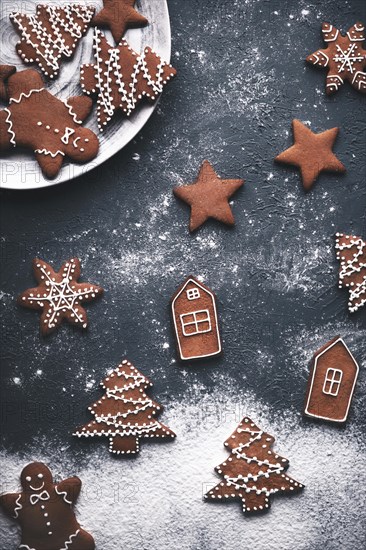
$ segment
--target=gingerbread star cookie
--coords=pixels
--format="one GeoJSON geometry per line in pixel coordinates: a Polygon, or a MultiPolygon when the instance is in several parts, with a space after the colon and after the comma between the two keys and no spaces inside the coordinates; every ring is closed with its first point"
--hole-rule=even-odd
{"type": "Polygon", "coordinates": [[[141,438],[175,439],[174,432],[154,418],[162,412],[162,406],[151,399],[144,391],[153,385],[146,376],[145,376],[126,359],[101,382],[101,386],[105,392],[104,396],[88,408],[96,419],[77,430],[74,435],[79,437],[107,437],[109,441],[109,451],[116,455],[136,455],[139,451],[139,443],[141,438]]]}
{"type": "Polygon", "coordinates": [[[346,287],[349,291],[349,298],[348,307],[350,312],[355,312],[360,308],[366,304],[366,241],[360,237],[336,233],[336,246],[335,244],[337,258],[340,262],[339,277],[339,288],[346,287]]]}
{"type": "Polygon", "coordinates": [[[14,26],[21,36],[21,40],[17,45],[17,52],[25,63],[36,63],[45,75],[52,79],[58,75],[60,68],[60,61],[64,58],[72,58],[77,45],[90,26],[95,11],[94,7],[77,4],[69,4],[61,7],[54,5],[37,5],[36,15],[29,15],[18,12],[11,13],[10,18],[14,26]]]}
{"type": "Polygon", "coordinates": [[[196,230],[210,218],[213,218],[227,225],[231,226],[235,224],[234,217],[229,202],[230,197],[244,184],[244,179],[221,179],[216,173],[209,161],[205,160],[201,167],[196,181],[192,184],[175,187],[173,190],[174,195],[188,204],[191,208],[191,212],[189,230],[192,232],[196,230]]]}
{"type": "Polygon", "coordinates": [[[84,96],[70,98],[66,101],[57,98],[44,88],[43,80],[39,73],[31,68],[14,74],[10,74],[5,81],[6,86],[5,90],[0,90],[1,94],[10,97],[8,107],[0,112],[0,151],[5,151],[14,147],[24,147],[34,152],[38,163],[46,177],[53,178],[57,176],[65,159],[68,158],[79,163],[85,163],[91,160],[97,155],[99,147],[99,141],[96,135],[90,129],[80,126],[89,114],[92,108],[92,100],[84,96]]]}
{"type": "Polygon", "coordinates": [[[323,39],[327,44],[327,49],[320,49],[307,57],[306,61],[321,68],[328,68],[328,73],[326,80],[326,93],[330,95],[337,91],[347,79],[355,89],[366,94],[366,50],[363,49],[362,44],[364,40],[364,25],[358,22],[347,31],[346,35],[342,35],[337,28],[328,23],[323,23],[322,28],[323,39]]]}
{"type": "Polygon", "coordinates": [[[137,0],[103,0],[104,7],[99,13],[95,15],[92,21],[93,25],[104,28],[109,27],[112,33],[114,40],[119,43],[128,28],[134,28],[144,26],[148,23],[147,19],[133,8],[137,0]]]}
{"type": "Polygon", "coordinates": [[[49,469],[44,463],[34,462],[25,467],[21,474],[22,491],[17,493],[8,493],[0,496],[0,504],[6,513],[19,522],[22,531],[20,549],[29,550],[95,550],[94,538],[80,526],[76,518],[73,507],[80,493],[82,483],[78,477],[69,478],[55,484],[49,469]]]}
{"type": "Polygon", "coordinates": [[[265,512],[270,506],[270,497],[277,493],[285,493],[292,494],[302,490],[304,486],[287,475],[286,471],[289,465],[289,461],[271,450],[275,438],[262,430],[248,418],[244,418],[232,435],[226,440],[225,445],[231,452],[230,457],[214,469],[224,479],[205,495],[205,499],[220,502],[226,502],[230,500],[238,500],[242,502],[243,513],[265,512]]]}
{"type": "Polygon", "coordinates": [[[33,272],[39,286],[27,290],[18,297],[18,304],[27,308],[41,311],[40,328],[42,334],[46,335],[54,331],[61,323],[64,318],[70,323],[81,328],[86,328],[88,323],[86,312],[80,304],[84,302],[90,302],[102,295],[103,289],[99,286],[85,282],[79,284],[80,270],[80,262],[76,257],[66,261],[57,273],[50,265],[37,257],[33,262],[33,272]]]}
{"type": "Polygon", "coordinates": [[[144,98],[151,102],[155,101],[169,80],[177,73],[172,66],[165,62],[150,48],[146,47],[141,55],[134,52],[124,39],[116,48],[111,47],[102,32],[96,27],[94,37],[94,51],[95,63],[82,65],[80,82],[84,93],[90,96],[97,96],[97,115],[99,128],[101,132],[119,109],[129,117],[144,98]]]}
{"type": "Polygon", "coordinates": [[[298,120],[294,119],[292,123],[295,144],[277,156],[274,161],[295,166],[300,169],[304,189],[307,191],[312,188],[320,173],[324,171],[339,172],[346,172],[345,168],[332,151],[339,129],[334,127],[319,134],[316,134],[298,120]]]}

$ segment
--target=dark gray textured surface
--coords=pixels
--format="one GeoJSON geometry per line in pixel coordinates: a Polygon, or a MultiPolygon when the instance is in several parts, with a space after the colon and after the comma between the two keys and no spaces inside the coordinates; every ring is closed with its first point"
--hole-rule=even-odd
{"type": "MultiPolygon", "coordinates": [[[[366,236],[365,132],[365,98],[347,84],[331,98],[324,96],[325,72],[305,65],[304,58],[323,44],[320,33],[321,21],[328,20],[343,31],[366,16],[363,1],[335,2],[175,0],[169,1],[172,30],[172,62],[180,74],[167,88],[153,117],[133,142],[98,169],[83,178],[40,192],[2,192],[2,334],[1,389],[4,462],[9,463],[13,454],[27,462],[30,449],[44,439],[41,456],[67,446],[68,466],[79,470],[96,449],[106,462],[110,460],[105,446],[71,439],[72,428],[87,421],[86,407],[100,395],[97,384],[126,354],[154,382],[154,396],[169,409],[188,401],[193,407],[214,394],[216,402],[245,402],[244,394],[264,405],[268,429],[291,413],[308,436],[314,429],[325,440],[340,437],[350,451],[357,442],[363,452],[366,349],[366,308],[352,315],[347,312],[347,291],[338,289],[333,236],[336,231],[366,236]],[[65,325],[51,337],[43,340],[38,333],[38,314],[15,306],[16,294],[34,284],[30,260],[37,255],[58,267],[64,259],[75,255],[82,260],[82,279],[102,285],[106,291],[102,300],[88,306],[90,328],[84,334],[65,325]],[[343,429],[305,422],[301,416],[309,359],[315,350],[336,334],[342,334],[362,367],[347,427],[343,429]],[[182,366],[176,363],[168,302],[176,288],[189,273],[200,276],[218,295],[224,354],[219,360],[182,366]],[[188,209],[172,197],[172,186],[193,180],[204,158],[208,158],[223,178],[244,177],[246,185],[234,196],[233,209],[237,224],[232,230],[211,221],[193,235],[188,234],[188,209]],[[315,132],[339,125],[340,133],[334,150],[347,169],[346,175],[322,174],[311,193],[304,194],[297,171],[273,164],[273,158],[292,143],[291,120],[295,117],[310,124],[315,132]]],[[[322,524],[322,520],[302,548],[335,548],[343,535],[344,548],[355,549],[362,547],[363,495],[355,486],[354,515],[343,525],[322,524]],[[332,538],[333,529],[341,530],[337,542],[332,538]]],[[[215,525],[195,531],[195,517],[190,517],[191,538],[182,544],[184,548],[209,548],[230,547],[215,525]]],[[[333,518],[341,517],[340,500],[330,500],[319,484],[314,495],[310,484],[305,497],[334,512],[333,518]]],[[[245,521],[234,507],[200,505],[212,518],[230,514],[238,531],[245,521]]],[[[282,534],[278,532],[265,548],[279,548],[282,534]]],[[[175,530],[168,539],[159,539],[159,547],[172,548],[175,530]]],[[[112,535],[97,547],[106,550],[115,548],[112,535]]],[[[344,454],[348,470],[352,468],[354,453],[344,454]]],[[[5,528],[1,547],[10,550],[5,528]]],[[[232,422],[222,434],[227,437],[236,424],[232,422]]],[[[293,498],[287,510],[300,505],[293,498]]],[[[145,547],[134,540],[130,548],[145,547]]],[[[201,479],[209,479],[211,471],[205,471],[201,479]]],[[[287,431],[284,427],[281,452],[287,431]]],[[[154,448],[155,459],[161,448],[154,448]]],[[[301,455],[301,440],[296,451],[301,455]]]]}

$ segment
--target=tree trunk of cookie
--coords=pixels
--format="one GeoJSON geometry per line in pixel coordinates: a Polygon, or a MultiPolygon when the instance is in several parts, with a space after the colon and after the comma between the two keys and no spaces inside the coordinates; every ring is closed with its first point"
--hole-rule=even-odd
{"type": "Polygon", "coordinates": [[[133,436],[123,436],[117,435],[110,439],[110,451],[118,453],[126,453],[130,454],[137,453],[139,449],[139,441],[137,437],[133,436]]]}

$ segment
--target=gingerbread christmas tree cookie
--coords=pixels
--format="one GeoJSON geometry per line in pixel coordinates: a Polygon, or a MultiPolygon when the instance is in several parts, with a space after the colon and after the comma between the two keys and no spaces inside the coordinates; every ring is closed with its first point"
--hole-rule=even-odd
{"type": "Polygon", "coordinates": [[[327,45],[327,49],[320,49],[307,57],[306,61],[321,68],[327,68],[328,72],[326,83],[326,93],[329,95],[335,93],[347,79],[355,89],[366,94],[366,50],[363,49],[364,33],[364,25],[358,22],[347,31],[346,35],[342,35],[337,28],[328,23],[323,23],[322,28],[323,39],[327,45]]]}
{"type": "Polygon", "coordinates": [[[61,323],[64,318],[70,323],[81,328],[86,328],[88,323],[87,316],[85,310],[80,304],[84,302],[90,302],[102,295],[103,291],[101,287],[88,283],[79,283],[80,271],[80,262],[76,257],[66,261],[57,273],[50,265],[37,257],[33,262],[33,272],[39,286],[27,290],[18,297],[18,304],[27,308],[41,311],[40,324],[41,333],[46,335],[54,331],[61,323]]]}
{"type": "Polygon", "coordinates": [[[215,219],[227,225],[233,226],[235,222],[233,214],[229,204],[229,200],[236,191],[244,184],[244,180],[240,179],[221,179],[216,173],[209,161],[205,160],[201,167],[196,181],[192,184],[175,187],[173,190],[174,195],[186,203],[191,207],[191,212],[189,230],[193,232],[206,222],[210,218],[215,219]]]}
{"type": "Polygon", "coordinates": [[[90,96],[97,96],[97,115],[99,128],[102,131],[117,111],[122,111],[126,116],[130,116],[142,100],[155,101],[169,80],[177,73],[172,66],[165,62],[150,48],[146,47],[142,54],[138,54],[131,49],[127,42],[123,39],[117,47],[111,47],[104,35],[97,27],[94,36],[94,52],[95,62],[91,64],[86,64],[81,67],[81,76],[80,81],[83,92],[90,96]]]}
{"type": "Polygon", "coordinates": [[[92,437],[101,436],[109,438],[109,451],[116,455],[136,455],[139,451],[139,442],[141,438],[157,438],[161,440],[171,439],[176,436],[168,427],[157,421],[155,417],[162,412],[162,406],[152,400],[144,391],[153,385],[149,379],[137,370],[128,360],[125,360],[101,382],[101,386],[106,392],[104,396],[93,404],[89,409],[96,419],[75,431],[74,435],[80,437],[92,437]]]}
{"type": "Polygon", "coordinates": [[[360,237],[336,233],[336,246],[335,244],[337,258],[340,262],[339,277],[339,288],[346,287],[349,291],[349,298],[348,307],[350,312],[355,312],[360,308],[366,304],[366,241],[360,237]]]}
{"type": "Polygon", "coordinates": [[[295,166],[299,168],[301,174],[303,186],[306,191],[310,190],[322,171],[338,172],[342,173],[346,170],[344,166],[335,155],[332,150],[339,131],[339,128],[333,128],[318,134],[313,132],[299,120],[294,119],[292,124],[295,144],[280,154],[275,159],[277,162],[295,166]]]}
{"type": "Polygon", "coordinates": [[[103,0],[103,9],[94,16],[92,23],[96,26],[104,28],[107,27],[111,30],[114,40],[119,43],[128,28],[132,28],[144,26],[148,23],[148,20],[134,8],[136,0],[103,0]]]}
{"type": "Polygon", "coordinates": [[[230,457],[220,465],[215,468],[217,472],[224,480],[205,495],[205,499],[223,503],[228,500],[241,500],[244,513],[263,512],[270,507],[270,496],[279,493],[287,493],[292,494],[303,489],[304,485],[294,480],[285,473],[289,465],[289,461],[272,451],[271,448],[275,440],[272,436],[262,430],[248,418],[244,418],[237,428],[224,444],[231,452],[230,457]]]}
{"type": "Polygon", "coordinates": [[[17,52],[25,63],[36,63],[45,75],[52,79],[58,75],[62,58],[71,58],[77,45],[88,29],[95,12],[94,7],[77,4],[71,4],[62,6],[51,5],[37,5],[36,15],[29,15],[18,12],[10,13],[10,18],[14,26],[21,36],[21,40],[17,45],[17,52]]]}
{"type": "Polygon", "coordinates": [[[57,176],[65,159],[68,158],[79,163],[85,163],[91,160],[97,155],[99,147],[99,141],[96,135],[90,129],[82,127],[83,122],[89,114],[92,108],[92,100],[84,96],[70,98],[66,101],[57,98],[45,89],[43,81],[39,73],[31,68],[14,74],[5,74],[5,91],[0,89],[2,95],[10,97],[8,107],[0,111],[0,152],[20,146],[29,149],[35,153],[36,159],[46,177],[53,178],[57,176]]]}
{"type": "Polygon", "coordinates": [[[19,549],[30,550],[94,550],[95,546],[93,537],[80,527],[72,507],[75,503],[79,495],[81,487],[81,480],[77,477],[66,479],[57,484],[53,482],[52,475],[48,467],[44,463],[34,462],[24,468],[21,475],[22,492],[4,494],[0,496],[0,505],[8,514],[19,522],[22,531],[19,549]]]}

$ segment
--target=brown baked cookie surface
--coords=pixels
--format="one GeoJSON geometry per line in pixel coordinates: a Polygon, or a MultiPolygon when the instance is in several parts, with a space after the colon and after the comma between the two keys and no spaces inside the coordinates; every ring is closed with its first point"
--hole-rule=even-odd
{"type": "Polygon", "coordinates": [[[140,438],[155,438],[162,440],[175,438],[174,432],[168,427],[157,421],[155,417],[161,413],[164,408],[153,400],[144,391],[153,385],[147,377],[137,370],[128,360],[125,360],[101,382],[101,386],[105,391],[105,395],[93,404],[89,409],[96,419],[78,429],[72,434],[78,437],[109,437],[109,451],[116,455],[133,456],[140,452],[140,438]]]}
{"type": "Polygon", "coordinates": [[[0,504],[4,511],[19,522],[22,532],[20,549],[28,550],[94,550],[95,546],[93,537],[80,527],[72,507],[75,503],[79,495],[81,487],[81,480],[77,477],[66,479],[56,484],[53,481],[51,472],[46,465],[38,462],[33,462],[24,468],[21,475],[22,492],[4,494],[0,496],[0,504]]]}
{"type": "Polygon", "coordinates": [[[6,80],[6,92],[9,98],[9,105],[0,112],[0,151],[5,151],[14,147],[24,147],[34,152],[37,161],[45,176],[52,179],[57,176],[66,157],[78,163],[85,163],[95,158],[99,149],[99,139],[90,129],[82,127],[83,122],[89,114],[92,108],[92,100],[84,96],[70,98],[66,101],[57,98],[45,89],[42,78],[38,72],[32,69],[28,69],[11,75],[6,80]]]}
{"type": "Polygon", "coordinates": [[[148,20],[134,8],[136,0],[103,0],[103,9],[95,15],[92,21],[93,25],[103,28],[107,27],[111,30],[114,40],[119,43],[128,28],[133,28],[145,26],[148,22],[148,20]]]}
{"type": "Polygon", "coordinates": [[[262,512],[270,508],[270,496],[279,493],[286,493],[293,494],[303,489],[304,485],[294,480],[285,473],[289,465],[289,461],[271,450],[275,438],[262,430],[246,417],[242,421],[237,428],[224,444],[231,452],[230,457],[214,469],[224,480],[205,495],[205,499],[220,502],[225,502],[229,500],[241,500],[244,513],[262,512]]]}
{"type": "Polygon", "coordinates": [[[295,166],[299,168],[301,174],[303,186],[306,191],[310,190],[322,171],[338,172],[342,173],[346,171],[344,166],[335,155],[332,150],[339,131],[339,128],[333,128],[318,134],[314,133],[304,124],[298,120],[294,119],[292,124],[294,139],[294,145],[278,155],[274,160],[277,162],[295,166]]]}
{"type": "Polygon", "coordinates": [[[335,422],[346,422],[359,370],[357,363],[350,351],[341,337],[337,336],[326,344],[315,353],[312,361],[312,365],[309,377],[305,400],[304,413],[307,416],[335,422]]]}
{"type": "Polygon", "coordinates": [[[154,102],[162,91],[167,82],[176,75],[176,70],[169,64],[163,61],[150,47],[146,47],[142,54],[135,53],[124,38],[117,47],[111,47],[104,35],[97,27],[94,36],[94,63],[82,65],[81,70],[80,82],[83,90],[88,96],[97,96],[97,115],[99,128],[102,132],[117,111],[122,111],[125,116],[130,116],[143,99],[154,102]]]}
{"type": "Polygon", "coordinates": [[[231,226],[235,224],[234,217],[229,202],[230,197],[244,184],[244,180],[240,179],[221,179],[216,173],[209,161],[205,160],[201,167],[196,181],[192,184],[175,187],[173,190],[174,195],[186,203],[191,207],[191,212],[189,230],[193,232],[206,222],[210,218],[215,219],[227,225],[231,226]]]}
{"type": "Polygon", "coordinates": [[[307,57],[306,61],[315,66],[328,69],[328,74],[326,80],[326,92],[329,96],[334,93],[348,80],[353,87],[362,93],[366,93],[366,74],[364,70],[366,66],[366,51],[362,46],[364,39],[364,25],[359,21],[347,31],[346,35],[342,35],[337,28],[328,23],[323,23],[322,28],[323,39],[327,45],[327,49],[320,49],[307,57]]]}
{"type": "Polygon", "coordinates": [[[37,5],[36,15],[29,15],[18,12],[11,13],[10,18],[15,28],[21,37],[21,41],[17,44],[17,52],[25,63],[37,64],[46,77],[53,79],[58,75],[60,68],[60,63],[63,58],[72,58],[77,45],[87,31],[96,10],[92,7],[79,4],[69,4],[62,7],[50,4],[51,5],[37,5]]]}
{"type": "Polygon", "coordinates": [[[194,277],[190,275],[173,295],[171,299],[171,307],[178,353],[181,360],[191,360],[211,357],[221,353],[221,341],[220,337],[216,304],[216,296],[208,287],[194,277]]]}
{"type": "Polygon", "coordinates": [[[337,233],[335,246],[337,259],[340,261],[339,278],[339,288],[346,287],[349,292],[349,299],[348,306],[350,313],[355,312],[360,308],[366,304],[366,241],[357,236],[347,235],[341,233],[337,233]]]}
{"type": "Polygon", "coordinates": [[[40,328],[42,334],[46,335],[56,330],[64,319],[70,323],[81,328],[86,328],[88,324],[86,311],[80,304],[84,302],[90,302],[102,295],[103,289],[99,286],[84,282],[78,283],[81,269],[79,259],[73,258],[65,262],[57,273],[48,263],[36,257],[33,261],[33,272],[39,286],[27,290],[18,297],[18,304],[27,308],[41,311],[40,328]]]}

